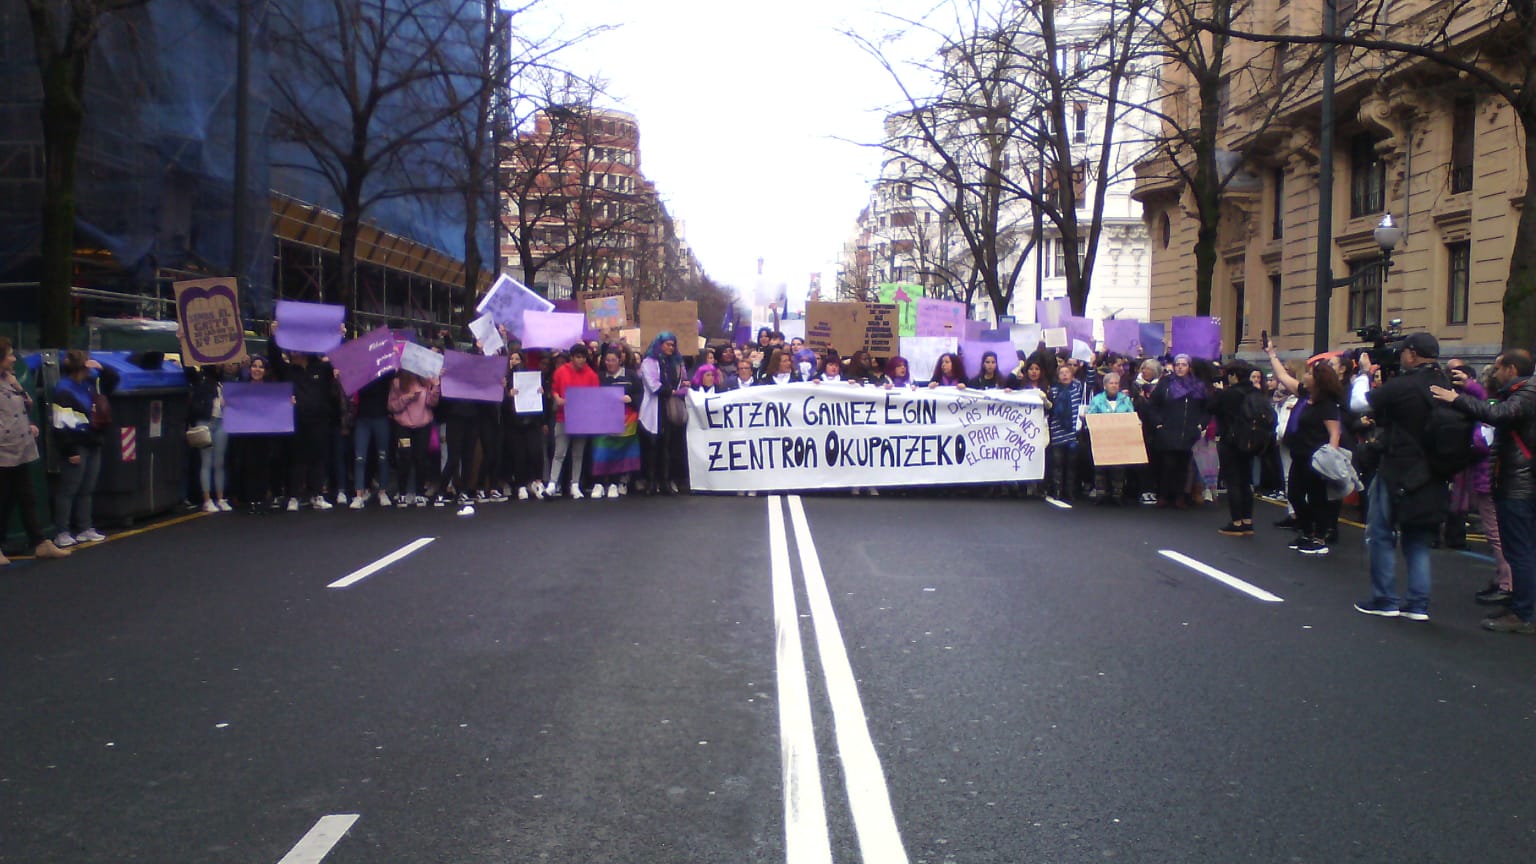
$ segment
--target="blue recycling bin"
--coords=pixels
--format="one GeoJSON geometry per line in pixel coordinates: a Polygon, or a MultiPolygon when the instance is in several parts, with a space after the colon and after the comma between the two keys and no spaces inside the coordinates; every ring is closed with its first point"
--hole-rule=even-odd
{"type": "Polygon", "coordinates": [[[138,353],[123,351],[96,351],[90,356],[117,372],[121,380],[110,400],[114,424],[103,434],[102,466],[94,501],[94,519],[100,525],[124,528],[173,510],[185,497],[189,451],[185,438],[189,391],[182,367],[156,353],[138,353]]]}

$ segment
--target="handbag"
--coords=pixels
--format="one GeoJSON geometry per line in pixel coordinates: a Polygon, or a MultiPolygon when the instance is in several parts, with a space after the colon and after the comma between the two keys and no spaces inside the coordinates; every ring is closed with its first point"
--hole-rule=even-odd
{"type": "Polygon", "coordinates": [[[665,418],[668,425],[679,428],[687,426],[688,413],[686,403],[683,397],[674,395],[667,398],[665,402],[665,418]]]}
{"type": "Polygon", "coordinates": [[[196,449],[204,449],[212,446],[211,430],[207,425],[200,424],[189,427],[186,432],[186,440],[188,445],[196,449]]]}
{"type": "Polygon", "coordinates": [[[110,427],[113,422],[111,407],[108,398],[97,390],[93,390],[91,400],[90,426],[93,431],[101,431],[110,427]]]}

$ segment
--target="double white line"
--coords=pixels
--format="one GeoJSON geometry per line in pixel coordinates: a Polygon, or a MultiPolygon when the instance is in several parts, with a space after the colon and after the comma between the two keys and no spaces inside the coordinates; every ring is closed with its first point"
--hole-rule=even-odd
{"type": "MultiPolygon", "coordinates": [[[[818,655],[831,705],[835,736],[862,860],[866,864],[905,864],[907,859],[893,813],[886,780],[868,730],[868,725],[800,497],[788,496],[788,506],[813,623],[818,655]]],[[[768,497],[771,566],[774,604],[787,862],[791,864],[830,864],[832,859],[797,605],[780,496],[768,497]]]]}

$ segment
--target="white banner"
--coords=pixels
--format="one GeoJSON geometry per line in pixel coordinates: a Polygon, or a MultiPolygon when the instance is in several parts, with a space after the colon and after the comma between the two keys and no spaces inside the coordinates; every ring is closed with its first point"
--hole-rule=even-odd
{"type": "Polygon", "coordinates": [[[1047,415],[1038,392],[969,391],[949,388],[907,390],[827,384],[793,384],[754,387],[717,394],[690,393],[687,437],[691,488],[704,491],[759,491],[1012,482],[1043,479],[1049,431],[1047,415]]]}

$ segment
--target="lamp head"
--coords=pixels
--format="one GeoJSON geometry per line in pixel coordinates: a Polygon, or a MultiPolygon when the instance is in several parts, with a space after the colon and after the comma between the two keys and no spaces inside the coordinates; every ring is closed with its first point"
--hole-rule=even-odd
{"type": "Polygon", "coordinates": [[[1395,224],[1390,213],[1386,213],[1373,232],[1374,238],[1384,253],[1390,254],[1401,241],[1403,237],[1402,229],[1395,224]]]}

